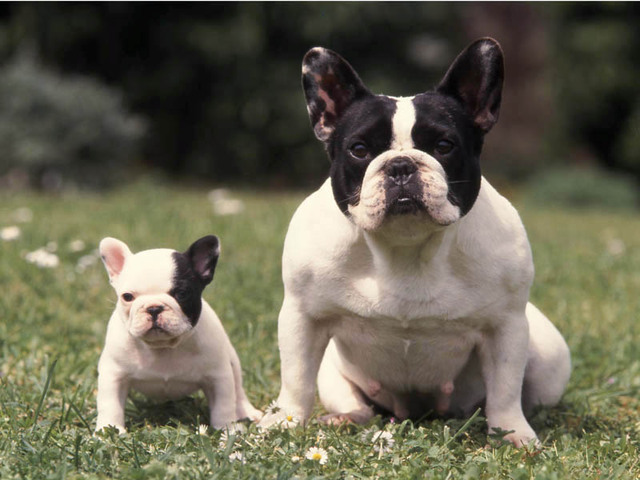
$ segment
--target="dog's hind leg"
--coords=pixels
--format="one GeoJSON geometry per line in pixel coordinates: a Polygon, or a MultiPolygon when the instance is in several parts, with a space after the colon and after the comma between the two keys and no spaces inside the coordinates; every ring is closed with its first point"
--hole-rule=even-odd
{"type": "Polygon", "coordinates": [[[526,313],[529,325],[529,346],[528,359],[524,377],[522,396],[523,408],[526,412],[539,405],[548,406],[555,405],[560,399],[570,378],[571,364],[569,348],[561,334],[546,316],[539,311],[536,307],[529,303],[527,306],[526,313]]]}
{"type": "Polygon", "coordinates": [[[327,348],[318,373],[318,389],[320,400],[329,414],[321,417],[319,421],[330,424],[353,423],[362,424],[367,423],[374,415],[373,408],[367,402],[363,392],[340,372],[336,365],[334,355],[337,355],[334,343],[330,342],[327,348]]]}

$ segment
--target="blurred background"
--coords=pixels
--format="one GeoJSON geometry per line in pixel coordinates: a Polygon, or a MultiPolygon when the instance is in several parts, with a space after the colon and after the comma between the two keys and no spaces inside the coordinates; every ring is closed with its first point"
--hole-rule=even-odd
{"type": "Polygon", "coordinates": [[[639,208],[640,172],[640,3],[160,3],[0,3],[0,189],[105,190],[147,174],[205,185],[230,185],[264,189],[317,187],[328,173],[328,160],[310,128],[300,82],[300,62],[306,50],[319,44],[337,51],[348,59],[373,92],[407,96],[434,87],[460,50],[477,37],[492,36],[502,44],[506,57],[506,80],[500,121],[487,138],[482,163],[486,175],[499,184],[525,185],[540,202],[558,201],[577,206],[639,208]]]}

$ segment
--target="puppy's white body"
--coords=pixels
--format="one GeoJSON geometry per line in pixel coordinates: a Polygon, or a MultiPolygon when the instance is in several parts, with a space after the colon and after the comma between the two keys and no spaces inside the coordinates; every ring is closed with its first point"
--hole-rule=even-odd
{"type": "MultiPolygon", "coordinates": [[[[202,309],[195,322],[189,321],[177,300],[171,294],[176,273],[173,250],[158,249],[125,255],[124,267],[112,277],[112,283],[120,297],[108,325],[104,348],[98,364],[97,431],[110,425],[121,431],[125,430],[124,407],[129,390],[134,389],[151,398],[169,400],[182,398],[202,389],[208,400],[211,425],[216,428],[229,427],[235,421],[245,418],[258,419],[262,414],[251,405],[243,389],[240,361],[219,319],[211,307],[202,299],[202,309]],[[149,310],[162,305],[163,311],[154,319],[149,314],[149,310]],[[122,299],[123,293],[135,292],[135,299],[128,303],[122,299]]],[[[108,255],[105,262],[111,274],[108,255]]]]}
{"type": "Polygon", "coordinates": [[[405,225],[395,225],[390,238],[365,232],[344,216],[334,202],[329,181],[303,202],[292,219],[284,246],[283,267],[285,298],[279,321],[280,348],[283,364],[291,362],[283,372],[283,387],[279,403],[286,412],[308,419],[313,403],[313,391],[287,391],[289,386],[308,385],[322,360],[318,378],[319,394],[326,409],[335,414],[364,422],[374,414],[365,396],[402,418],[425,411],[425,406],[468,415],[488,395],[498,403],[487,402],[489,426],[517,430],[510,438],[521,443],[536,438],[523,415],[519,396],[522,384],[525,406],[558,402],[569,376],[568,348],[558,330],[527,300],[534,270],[526,232],[515,209],[483,179],[480,193],[472,210],[457,222],[446,227],[418,228],[425,238],[415,243],[414,219],[404,217],[405,225]],[[442,388],[452,381],[454,387],[444,400],[446,408],[437,407],[442,388]],[[304,365],[299,365],[299,352],[306,352],[304,365]],[[403,242],[402,228],[412,240],[403,242]],[[501,366],[502,357],[511,361],[501,366]],[[522,371],[527,369],[523,384],[522,371]]]}

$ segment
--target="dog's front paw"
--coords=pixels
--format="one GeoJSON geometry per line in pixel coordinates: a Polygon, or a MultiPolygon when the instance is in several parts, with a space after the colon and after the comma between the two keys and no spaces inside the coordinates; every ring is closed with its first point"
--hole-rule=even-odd
{"type": "Polygon", "coordinates": [[[98,434],[107,431],[105,430],[111,428],[116,430],[118,434],[124,434],[128,433],[124,425],[110,424],[106,423],[108,424],[101,424],[97,425],[94,434],[98,434]]]}
{"type": "Polygon", "coordinates": [[[535,448],[541,448],[541,444],[536,434],[530,426],[526,425],[526,427],[522,427],[518,429],[504,430],[497,427],[490,428],[489,433],[494,436],[498,436],[504,440],[511,443],[518,448],[526,447],[531,445],[535,448]]]}

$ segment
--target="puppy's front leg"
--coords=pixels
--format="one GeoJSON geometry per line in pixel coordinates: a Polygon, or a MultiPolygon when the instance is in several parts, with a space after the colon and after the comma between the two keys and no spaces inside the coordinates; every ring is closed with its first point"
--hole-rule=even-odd
{"type": "Polygon", "coordinates": [[[504,437],[515,445],[519,447],[538,440],[535,433],[523,415],[521,399],[524,371],[526,366],[529,337],[528,324],[524,313],[507,318],[491,332],[486,335],[485,340],[479,349],[479,353],[486,390],[486,412],[489,434],[497,428],[507,431],[514,431],[504,437]]]}
{"type": "Polygon", "coordinates": [[[229,363],[223,372],[210,379],[202,388],[207,398],[210,412],[210,425],[215,429],[229,428],[234,421],[238,420],[236,413],[236,391],[234,378],[231,363],[229,363]]]}
{"type": "Polygon", "coordinates": [[[129,389],[129,382],[127,378],[119,374],[108,372],[100,372],[98,380],[97,409],[98,413],[97,418],[96,432],[97,432],[108,426],[113,426],[121,433],[126,433],[125,422],[125,404],[129,389]]]}
{"type": "Polygon", "coordinates": [[[329,336],[326,326],[319,321],[308,317],[299,306],[297,301],[286,295],[278,320],[278,333],[281,367],[281,390],[277,401],[278,411],[265,415],[260,424],[265,427],[277,424],[290,417],[304,423],[310,416],[315,401],[315,386],[320,364],[329,340],[329,336]]]}

